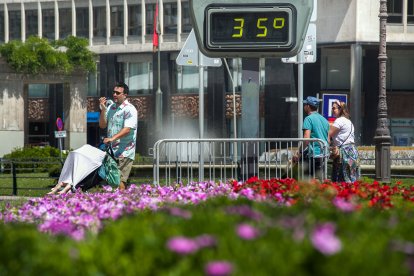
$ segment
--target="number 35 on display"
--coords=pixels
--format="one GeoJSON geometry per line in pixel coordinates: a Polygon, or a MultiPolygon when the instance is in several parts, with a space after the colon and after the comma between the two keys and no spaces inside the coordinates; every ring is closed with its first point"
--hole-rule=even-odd
{"type": "MultiPolygon", "coordinates": [[[[285,18],[277,18],[277,17],[272,20],[270,20],[272,24],[273,25],[269,26],[269,18],[258,18],[256,23],[257,31],[256,37],[261,38],[266,38],[268,33],[268,29],[269,27],[275,29],[275,30],[279,29],[283,29],[285,26],[285,18]]],[[[245,19],[243,18],[234,18],[234,28],[233,26],[234,31],[232,35],[233,38],[242,38],[245,25],[245,19]]]]}

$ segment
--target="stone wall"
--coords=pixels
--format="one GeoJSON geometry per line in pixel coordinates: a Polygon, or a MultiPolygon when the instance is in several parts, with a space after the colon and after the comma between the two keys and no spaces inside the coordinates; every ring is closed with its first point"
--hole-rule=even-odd
{"type": "MultiPolygon", "coordinates": [[[[24,87],[32,83],[63,83],[65,87],[62,97],[64,97],[64,108],[66,116],[65,121],[65,128],[67,132],[64,148],[69,149],[78,148],[86,143],[87,127],[86,119],[87,107],[86,93],[87,87],[86,73],[79,70],[71,75],[65,75],[53,73],[49,74],[29,75],[15,73],[8,65],[5,61],[0,58],[0,142],[0,157],[10,152],[15,148],[24,146],[26,136],[28,132],[28,127],[26,115],[27,92],[24,87]]],[[[54,129],[53,125],[50,129],[54,129]]]]}

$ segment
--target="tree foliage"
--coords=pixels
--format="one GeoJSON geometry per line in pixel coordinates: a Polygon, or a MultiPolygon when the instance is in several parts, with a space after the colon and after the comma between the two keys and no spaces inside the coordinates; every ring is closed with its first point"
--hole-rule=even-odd
{"type": "Polygon", "coordinates": [[[54,72],[65,74],[70,74],[76,69],[82,69],[88,72],[92,72],[96,70],[95,63],[95,54],[87,48],[88,44],[87,39],[70,36],[64,39],[51,42],[45,38],[41,38],[34,36],[30,36],[24,43],[20,41],[14,40],[0,46],[0,53],[9,65],[18,73],[35,74],[54,72]]]}

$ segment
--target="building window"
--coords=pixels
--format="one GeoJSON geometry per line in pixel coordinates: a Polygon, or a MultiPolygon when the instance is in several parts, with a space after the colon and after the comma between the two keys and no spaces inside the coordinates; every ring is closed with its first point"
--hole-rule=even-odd
{"type": "Polygon", "coordinates": [[[47,84],[29,84],[28,94],[29,98],[48,98],[49,96],[49,85],[47,84]]]}
{"type": "Polygon", "coordinates": [[[164,6],[164,33],[167,34],[177,34],[177,3],[165,3],[164,6]]]}
{"type": "Polygon", "coordinates": [[[129,36],[140,36],[142,32],[141,17],[141,5],[132,5],[128,6],[128,21],[129,19],[128,32],[129,36]]]}
{"type": "Polygon", "coordinates": [[[148,35],[153,34],[154,28],[153,30],[154,25],[153,27],[155,12],[155,4],[147,4],[146,7],[146,34],[148,35]]]}
{"type": "Polygon", "coordinates": [[[182,2],[182,24],[181,29],[182,33],[190,33],[192,28],[190,17],[190,11],[189,2],[182,2]]]}
{"type": "Polygon", "coordinates": [[[9,39],[12,40],[21,40],[21,11],[19,10],[9,10],[9,39]]]}
{"type": "MultiPolygon", "coordinates": [[[[176,75],[177,79],[176,80],[177,87],[176,88],[177,93],[199,94],[199,72],[198,67],[194,66],[178,66],[177,64],[176,69],[177,70],[176,75]]],[[[207,90],[207,70],[204,70],[204,91],[206,94],[207,90]]]]}
{"type": "Polygon", "coordinates": [[[410,24],[414,24],[414,1],[410,0],[408,1],[407,12],[407,23],[410,24]]]}
{"type": "Polygon", "coordinates": [[[71,8],[61,8],[63,9],[59,9],[59,38],[62,39],[63,39],[72,34],[72,13],[71,8]]]}
{"type": "Polygon", "coordinates": [[[414,79],[412,76],[412,72],[414,72],[414,57],[406,55],[394,56],[394,58],[392,54],[387,63],[387,72],[389,72],[387,79],[387,90],[396,91],[414,91],[414,79]]]}
{"type": "Polygon", "coordinates": [[[106,9],[103,5],[103,7],[94,7],[93,10],[93,35],[94,37],[105,38],[106,36],[106,9]]]}
{"type": "Polygon", "coordinates": [[[387,3],[387,11],[388,15],[387,22],[390,23],[395,23],[402,24],[402,12],[403,0],[388,0],[387,3]]]}
{"type": "MultiPolygon", "coordinates": [[[[46,118],[39,120],[28,120],[28,135],[27,133],[28,140],[28,144],[35,145],[49,145],[49,135],[50,125],[48,121],[47,122],[47,118],[49,111],[44,110],[46,118]]],[[[28,95],[29,101],[32,100],[37,101],[40,103],[44,103],[45,108],[49,103],[49,85],[45,84],[28,84],[28,95]]]]}
{"type": "Polygon", "coordinates": [[[124,65],[125,82],[129,87],[129,95],[133,95],[150,94],[153,89],[153,77],[152,62],[138,62],[130,63],[126,62],[124,65]]]}
{"type": "Polygon", "coordinates": [[[37,36],[38,34],[38,11],[36,10],[27,10],[25,11],[26,21],[26,36],[28,37],[33,36],[37,36]]]}
{"type": "Polygon", "coordinates": [[[0,12],[0,42],[2,42],[3,44],[4,40],[4,12],[2,9],[0,12]]]}
{"type": "Polygon", "coordinates": [[[99,96],[100,86],[100,66],[99,61],[96,65],[96,72],[90,72],[88,75],[88,88],[87,95],[92,97],[95,96],[95,97],[99,96]]]}
{"type": "Polygon", "coordinates": [[[43,33],[42,36],[49,39],[50,40],[54,40],[55,38],[55,20],[54,9],[48,9],[50,8],[46,9],[43,9],[42,12],[42,29],[43,33]]]}
{"type": "Polygon", "coordinates": [[[323,56],[321,62],[322,62],[321,75],[321,85],[322,89],[331,90],[336,90],[334,89],[343,90],[350,90],[350,55],[349,51],[343,51],[342,54],[334,54],[323,56]]]}
{"type": "Polygon", "coordinates": [[[226,92],[232,92],[233,90],[233,84],[235,88],[235,92],[240,92],[241,90],[242,76],[242,59],[240,58],[234,58],[232,59],[228,59],[228,64],[234,84],[232,82],[230,78],[228,78],[228,80],[226,84],[226,92]]]}
{"type": "Polygon", "coordinates": [[[111,6],[110,11],[111,9],[111,15],[110,13],[111,21],[111,36],[123,36],[124,34],[124,10],[123,6],[111,6]]]}
{"type": "Polygon", "coordinates": [[[88,30],[89,22],[89,12],[87,7],[78,7],[80,8],[76,8],[76,36],[87,38],[89,37],[89,28],[88,30]]]}

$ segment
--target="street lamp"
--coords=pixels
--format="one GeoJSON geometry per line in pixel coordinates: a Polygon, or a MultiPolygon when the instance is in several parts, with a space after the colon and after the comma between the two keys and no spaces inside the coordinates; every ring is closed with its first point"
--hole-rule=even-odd
{"type": "Polygon", "coordinates": [[[386,94],[386,64],[387,60],[386,49],[386,39],[387,9],[387,0],[380,0],[380,11],[379,15],[380,21],[380,29],[379,53],[378,57],[379,63],[379,96],[377,119],[377,126],[374,137],[375,145],[375,163],[376,179],[382,182],[389,183],[391,179],[390,178],[391,171],[390,150],[391,139],[388,124],[386,94]]]}

